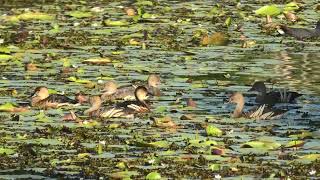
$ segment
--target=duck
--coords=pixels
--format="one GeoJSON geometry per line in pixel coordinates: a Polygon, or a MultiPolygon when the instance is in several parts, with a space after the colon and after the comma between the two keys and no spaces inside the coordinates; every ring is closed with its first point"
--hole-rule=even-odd
{"type": "Polygon", "coordinates": [[[46,109],[51,108],[58,108],[62,106],[67,106],[78,105],[78,101],[76,100],[71,99],[63,95],[59,94],[51,94],[50,96],[48,88],[44,86],[38,86],[34,91],[31,97],[31,106],[34,107],[42,108],[46,109]]]}
{"type": "Polygon", "coordinates": [[[247,112],[243,112],[245,101],[244,97],[241,92],[236,92],[231,95],[229,99],[229,103],[237,104],[236,105],[236,107],[231,117],[236,118],[240,118],[242,117],[250,119],[262,120],[271,119],[275,119],[280,117],[287,111],[285,110],[275,109],[271,109],[265,104],[262,105],[247,112]]]}
{"type": "Polygon", "coordinates": [[[301,96],[302,96],[302,94],[295,92],[285,90],[277,92],[278,91],[275,91],[267,92],[267,89],[263,81],[256,81],[248,91],[254,91],[258,92],[258,94],[255,99],[256,103],[263,104],[274,105],[277,103],[295,103],[296,99],[297,98],[301,96]]]}
{"type": "Polygon", "coordinates": [[[320,21],[318,21],[315,29],[299,28],[287,27],[289,26],[283,25],[279,25],[277,29],[280,34],[285,34],[294,37],[299,40],[302,40],[311,38],[315,38],[320,36],[320,21]]]}
{"type": "Polygon", "coordinates": [[[119,117],[132,118],[137,114],[145,113],[150,112],[150,105],[145,101],[148,97],[149,93],[147,88],[143,86],[139,86],[134,90],[135,100],[130,100],[122,102],[117,103],[115,104],[111,107],[106,108],[102,107],[103,100],[102,100],[100,96],[95,96],[91,97],[89,101],[90,101],[91,107],[85,111],[84,112],[85,115],[94,116],[96,117],[107,118],[119,117]]]}
{"type": "MultiPolygon", "coordinates": [[[[135,99],[135,95],[134,93],[137,86],[135,85],[126,86],[118,87],[117,83],[114,81],[109,81],[105,83],[104,88],[102,91],[103,92],[101,96],[102,101],[106,101],[123,100],[121,99],[128,100],[133,100],[135,99]]],[[[150,94],[154,96],[159,96],[160,94],[159,86],[160,84],[160,78],[159,76],[155,74],[151,74],[148,78],[147,83],[145,86],[150,94]]]]}

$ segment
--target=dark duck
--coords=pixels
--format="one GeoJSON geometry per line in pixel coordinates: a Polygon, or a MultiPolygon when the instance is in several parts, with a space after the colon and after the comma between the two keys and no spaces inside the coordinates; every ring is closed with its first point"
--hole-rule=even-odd
{"type": "Polygon", "coordinates": [[[316,38],[320,36],[320,21],[318,21],[315,29],[299,28],[287,27],[289,26],[284,25],[280,25],[278,28],[278,32],[281,34],[283,34],[294,37],[299,40],[303,40],[312,38],[316,38]]]}
{"type": "Polygon", "coordinates": [[[296,99],[297,98],[303,95],[296,92],[294,92],[285,90],[279,91],[275,91],[267,92],[267,89],[263,81],[258,81],[254,83],[251,89],[248,90],[250,91],[254,91],[258,93],[255,100],[257,103],[262,104],[274,105],[277,103],[295,103],[296,99]]]}

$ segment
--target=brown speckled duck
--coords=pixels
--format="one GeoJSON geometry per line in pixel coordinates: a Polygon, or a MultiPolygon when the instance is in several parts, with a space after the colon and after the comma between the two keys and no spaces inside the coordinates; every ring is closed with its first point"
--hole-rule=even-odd
{"type": "MultiPolygon", "coordinates": [[[[115,81],[108,81],[105,85],[103,90],[103,94],[101,96],[102,101],[110,101],[123,99],[126,100],[134,100],[135,98],[135,94],[134,94],[136,86],[135,85],[119,87],[118,86],[115,81]]],[[[160,83],[160,78],[158,75],[152,74],[148,76],[148,84],[144,87],[146,87],[149,93],[155,96],[159,96],[160,95],[160,91],[158,87],[159,87],[160,83]]]]}
{"type": "Polygon", "coordinates": [[[296,92],[288,91],[285,90],[277,92],[275,91],[267,92],[267,89],[263,81],[258,81],[254,83],[251,89],[248,90],[250,91],[254,91],[258,92],[258,93],[255,100],[257,103],[264,104],[273,105],[277,103],[294,103],[296,98],[297,98],[303,95],[296,92]]]}
{"type": "Polygon", "coordinates": [[[102,103],[102,101],[99,96],[95,96],[91,98],[90,99],[91,107],[87,110],[83,114],[99,117],[105,118],[120,117],[133,118],[135,114],[150,112],[150,108],[149,104],[144,100],[146,100],[149,93],[146,87],[142,86],[138,86],[134,91],[135,97],[136,100],[132,101],[127,101],[115,104],[114,106],[109,108],[105,108],[101,107],[102,103]]]}
{"type": "Polygon", "coordinates": [[[63,95],[59,94],[52,94],[50,95],[47,87],[44,86],[40,86],[35,89],[31,100],[31,106],[41,108],[47,109],[48,108],[58,108],[62,106],[78,105],[77,104],[78,102],[63,95]]]}
{"type": "Polygon", "coordinates": [[[262,120],[269,119],[273,119],[281,117],[286,111],[287,110],[271,109],[269,108],[265,105],[259,106],[259,107],[249,111],[250,112],[243,112],[245,101],[245,100],[242,94],[238,92],[237,92],[233,94],[232,94],[229,99],[229,102],[232,103],[236,104],[236,107],[232,115],[233,118],[238,118],[242,117],[252,119],[258,119],[262,120]]]}

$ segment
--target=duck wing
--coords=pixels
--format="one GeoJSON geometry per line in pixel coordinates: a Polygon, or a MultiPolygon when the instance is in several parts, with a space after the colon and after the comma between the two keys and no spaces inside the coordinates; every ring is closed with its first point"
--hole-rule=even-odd
{"type": "Polygon", "coordinates": [[[285,89],[284,90],[276,91],[278,92],[274,91],[267,93],[267,98],[270,99],[274,99],[276,103],[294,103],[296,98],[300,97],[301,96],[303,95],[301,94],[296,92],[288,91],[285,89]]]}
{"type": "Polygon", "coordinates": [[[282,27],[283,30],[286,34],[296,38],[300,40],[307,39],[305,38],[310,38],[318,36],[319,34],[316,29],[312,29],[298,28],[294,28],[283,26],[285,27],[282,27]]]}
{"type": "Polygon", "coordinates": [[[245,115],[247,118],[263,120],[269,119],[273,119],[281,117],[287,110],[276,109],[274,108],[269,108],[266,104],[259,106],[250,110],[249,112],[245,113],[245,115]]]}
{"type": "Polygon", "coordinates": [[[46,98],[47,102],[52,103],[66,103],[73,104],[77,104],[77,101],[69,98],[66,96],[58,94],[54,94],[50,95],[47,99],[46,98]]]}

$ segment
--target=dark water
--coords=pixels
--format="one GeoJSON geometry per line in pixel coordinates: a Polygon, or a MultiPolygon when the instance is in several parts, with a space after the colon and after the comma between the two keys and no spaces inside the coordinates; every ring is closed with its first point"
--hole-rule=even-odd
{"type": "MultiPolygon", "coordinates": [[[[26,178],[42,179],[48,177],[85,178],[143,178],[152,171],[158,171],[163,178],[183,178],[192,179],[213,178],[218,174],[227,179],[240,178],[248,179],[289,177],[293,179],[319,176],[319,172],[309,173],[320,168],[317,161],[305,163],[301,157],[308,154],[319,154],[319,117],[320,73],[319,69],[320,45],[319,41],[304,42],[281,36],[276,33],[269,35],[261,31],[261,25],[265,19],[255,16],[253,12],[267,2],[245,1],[237,8],[235,1],[214,2],[210,1],[153,1],[153,6],[139,6],[156,18],[146,18],[137,23],[124,13],[123,7],[140,7],[133,1],[84,1],[80,2],[64,1],[0,1],[0,12],[2,16],[0,22],[0,39],[4,40],[1,46],[10,48],[14,58],[10,60],[1,60],[0,68],[1,104],[8,102],[17,103],[25,103],[35,87],[43,85],[72,97],[79,90],[92,95],[98,94],[103,82],[112,78],[123,85],[136,81],[145,81],[150,73],[159,73],[162,79],[161,89],[163,93],[161,97],[153,99],[153,113],[133,120],[121,119],[92,119],[98,125],[82,125],[76,122],[62,121],[63,116],[71,108],[41,111],[34,108],[27,113],[19,113],[19,118],[15,118],[9,113],[1,113],[0,130],[0,148],[13,149],[15,152],[0,156],[0,176],[5,179],[26,178]],[[261,121],[228,118],[235,106],[225,103],[226,98],[234,91],[246,92],[255,80],[270,80],[277,83],[272,88],[287,88],[304,94],[284,117],[278,120],[261,121]],[[231,37],[227,46],[201,46],[191,40],[197,30],[212,32],[223,31],[231,37]],[[38,11],[54,15],[54,19],[49,21],[30,20],[13,23],[4,20],[5,16],[21,14],[26,11],[38,11]],[[213,140],[217,142],[216,146],[224,150],[224,155],[212,155],[209,146],[194,148],[189,140],[213,140]],[[266,148],[241,148],[243,144],[254,140],[280,143],[283,147],[270,150],[266,148]],[[75,10],[89,11],[94,7],[100,7],[102,12],[93,13],[92,17],[79,19],[68,16],[68,12],[75,10]],[[160,118],[169,115],[178,128],[162,128],[154,125],[152,118],[160,118]],[[250,40],[256,41],[256,45],[251,48],[241,48],[240,32],[236,31],[236,24],[242,25],[244,35],[250,40]],[[284,148],[289,142],[300,139],[289,135],[307,132],[311,134],[303,139],[304,145],[297,148],[284,148]],[[106,65],[83,64],[83,60],[100,57],[109,57],[115,61],[106,65]],[[225,132],[221,137],[207,137],[204,127],[212,124],[225,132]],[[131,23],[126,26],[106,26],[101,23],[104,19],[125,20],[131,23]],[[70,76],[97,84],[95,88],[90,88],[84,84],[67,81],[70,76]],[[213,19],[208,12],[218,4],[222,15],[213,19]],[[24,64],[31,62],[37,65],[38,71],[33,72],[25,71],[24,64]],[[193,98],[198,108],[186,108],[187,98],[193,98]],[[68,73],[61,73],[62,69],[69,64],[78,70],[68,73]],[[226,17],[232,17],[232,24],[228,29],[222,26],[226,17]],[[146,43],[145,49],[140,45],[129,44],[130,39],[146,43]],[[153,147],[147,143],[163,141],[168,145],[153,147]],[[96,151],[100,141],[105,142],[102,152],[96,151]],[[213,170],[209,167],[214,163],[220,166],[219,170],[213,170]],[[191,120],[181,120],[182,115],[191,115],[191,120]],[[119,162],[124,162],[125,167],[119,167],[119,162]],[[144,32],[148,33],[148,38],[144,38],[144,32]],[[13,88],[18,94],[10,93],[13,88]],[[29,32],[24,38],[23,32],[29,32]]],[[[302,25],[312,29],[319,18],[319,11],[315,10],[316,2],[306,1],[302,10],[297,15],[304,19],[302,25]]],[[[91,119],[80,114],[89,106],[84,105],[74,109],[83,119],[91,119]]],[[[274,21],[285,22],[278,17],[274,21]]]]}

